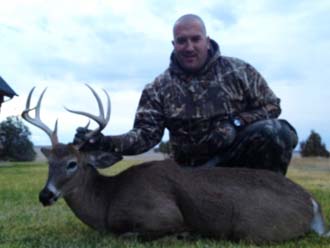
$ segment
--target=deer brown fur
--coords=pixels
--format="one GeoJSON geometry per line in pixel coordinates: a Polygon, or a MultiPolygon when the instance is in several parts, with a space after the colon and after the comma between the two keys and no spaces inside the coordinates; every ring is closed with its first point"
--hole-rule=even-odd
{"type": "Polygon", "coordinates": [[[40,199],[44,205],[50,205],[61,195],[78,218],[91,227],[101,231],[107,231],[119,234],[134,233],[144,239],[154,239],[165,235],[185,232],[201,234],[202,236],[232,240],[243,240],[256,243],[267,243],[284,241],[302,236],[312,230],[312,224],[315,214],[322,216],[320,208],[315,212],[312,202],[313,197],[303,188],[279,174],[269,171],[238,168],[199,168],[189,169],[181,167],[171,160],[147,162],[130,168],[115,176],[102,176],[89,162],[89,154],[80,153],[71,145],[63,145],[59,144],[51,150],[42,149],[48,159],[50,172],[47,184],[40,194],[40,199]]]}

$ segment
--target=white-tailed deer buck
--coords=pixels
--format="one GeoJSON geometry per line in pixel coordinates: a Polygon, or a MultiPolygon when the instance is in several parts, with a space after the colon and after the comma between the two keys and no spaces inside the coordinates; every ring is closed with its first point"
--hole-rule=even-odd
{"type": "MultiPolygon", "coordinates": [[[[45,206],[53,204],[59,197],[63,197],[76,216],[89,226],[98,230],[109,231],[119,235],[133,233],[144,239],[155,239],[165,235],[185,233],[198,234],[209,237],[232,240],[243,240],[256,243],[272,243],[296,238],[304,235],[310,231],[314,231],[320,235],[330,237],[330,232],[326,230],[325,223],[320,206],[311,194],[298,185],[281,175],[270,171],[239,168],[200,168],[186,169],[169,160],[149,162],[134,166],[115,176],[103,176],[96,170],[93,158],[89,152],[82,152],[72,144],[62,144],[57,141],[56,126],[53,132],[40,120],[40,111],[41,101],[45,91],[41,95],[35,108],[30,108],[32,89],[27,100],[26,108],[21,115],[25,120],[45,131],[51,139],[52,147],[42,149],[49,162],[49,173],[47,182],[44,188],[39,194],[40,200],[45,206]],[[29,114],[30,110],[36,110],[34,119],[29,114]]],[[[108,122],[110,114],[110,103],[108,94],[108,110],[106,116],[100,99],[94,90],[90,88],[97,100],[101,115],[95,116],[84,112],[70,111],[75,113],[87,116],[97,122],[99,126],[91,135],[97,132],[101,132],[108,122]]]]}

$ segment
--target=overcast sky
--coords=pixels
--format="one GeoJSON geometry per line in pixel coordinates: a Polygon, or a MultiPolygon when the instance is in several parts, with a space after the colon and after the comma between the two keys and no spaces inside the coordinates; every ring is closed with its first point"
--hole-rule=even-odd
{"type": "MultiPolygon", "coordinates": [[[[172,24],[183,14],[194,13],[202,17],[206,24],[208,35],[219,43],[223,55],[237,57],[251,63],[266,79],[271,88],[281,100],[282,112],[281,117],[290,121],[297,129],[300,141],[306,139],[312,129],[319,133],[330,149],[330,115],[329,106],[330,92],[329,88],[330,78],[330,1],[326,0],[311,1],[307,0],[239,0],[170,1],[148,0],[142,1],[62,0],[52,1],[48,0],[10,1],[0,0],[0,74],[20,96],[6,103],[1,107],[0,121],[11,115],[20,115],[24,107],[28,92],[33,86],[37,86],[33,103],[44,88],[48,87],[43,103],[41,117],[52,128],[55,120],[59,119],[58,135],[61,142],[71,142],[76,127],[87,124],[87,118],[77,117],[65,111],[62,106],[96,113],[96,101],[83,83],[89,83],[103,96],[102,87],[109,92],[112,104],[112,113],[110,122],[104,133],[111,134],[119,134],[128,131],[132,126],[137,105],[143,87],[167,68],[172,47],[172,24]]],[[[28,125],[32,134],[32,139],[35,144],[46,145],[50,143],[47,136],[36,128],[28,125]]]]}

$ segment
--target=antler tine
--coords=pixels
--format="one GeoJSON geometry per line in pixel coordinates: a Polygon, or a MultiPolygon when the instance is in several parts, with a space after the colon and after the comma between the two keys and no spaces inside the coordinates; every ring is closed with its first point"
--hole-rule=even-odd
{"type": "Polygon", "coordinates": [[[107,112],[105,120],[107,124],[108,123],[110,119],[111,109],[111,103],[110,98],[106,90],[104,88],[103,91],[105,93],[107,100],[107,112]]]}
{"type": "Polygon", "coordinates": [[[65,107],[66,110],[72,113],[85,116],[95,121],[95,122],[100,126],[86,135],[89,137],[91,137],[97,133],[102,131],[106,126],[108,123],[110,119],[111,109],[111,105],[110,98],[106,90],[103,89],[104,92],[107,98],[107,112],[105,116],[104,111],[104,110],[102,102],[99,96],[96,92],[90,85],[86,84],[85,84],[91,91],[93,94],[97,102],[99,110],[99,114],[98,116],[82,111],[78,111],[69,109],[65,107]]]}
{"type": "Polygon", "coordinates": [[[25,110],[24,110],[22,114],[22,116],[24,112],[25,115],[25,112],[24,111],[25,111],[29,109],[30,109],[30,103],[32,94],[35,89],[35,85],[30,91],[28,95],[27,102],[26,101],[26,106],[25,110]]]}
{"type": "Polygon", "coordinates": [[[39,98],[36,106],[32,108],[31,109],[30,104],[33,92],[36,88],[34,86],[30,91],[27,99],[25,111],[24,109],[21,115],[23,117],[22,118],[31,124],[43,130],[49,137],[51,141],[53,148],[57,143],[58,145],[57,129],[58,121],[56,120],[55,124],[54,131],[53,131],[46,125],[41,121],[40,114],[41,102],[44,95],[47,89],[47,88],[44,89],[39,98]],[[35,109],[35,118],[32,118],[29,114],[30,110],[31,111],[35,109]]]}

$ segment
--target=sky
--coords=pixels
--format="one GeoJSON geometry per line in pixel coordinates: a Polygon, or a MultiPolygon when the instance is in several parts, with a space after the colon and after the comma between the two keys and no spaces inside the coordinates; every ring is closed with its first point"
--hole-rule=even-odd
{"type": "MultiPolygon", "coordinates": [[[[104,134],[121,134],[129,131],[132,127],[139,98],[144,87],[167,68],[172,47],[172,28],[175,21],[184,14],[191,13],[199,15],[205,22],[208,35],[219,43],[222,55],[239,58],[251,64],[261,73],[277,96],[281,99],[282,113],[280,117],[286,119],[297,129],[300,141],[306,140],[312,129],[320,134],[324,142],[330,150],[330,111],[327,102],[330,98],[329,82],[330,56],[330,1],[324,0],[313,1],[307,0],[220,0],[188,1],[124,0],[118,1],[106,0],[59,0],[55,1],[45,0],[0,0],[0,75],[20,95],[3,104],[1,109],[0,120],[4,120],[9,116],[19,116],[24,108],[27,96],[32,87],[37,86],[32,101],[33,106],[42,90],[48,88],[42,103],[41,118],[51,129],[57,118],[59,123],[58,134],[60,142],[71,142],[77,126],[86,126],[87,118],[68,113],[63,107],[97,113],[97,103],[84,83],[90,84],[105,101],[104,89],[109,93],[111,100],[111,118],[104,134]]],[[[25,122],[32,134],[31,139],[35,145],[49,145],[50,141],[44,132],[25,122]]]]}

